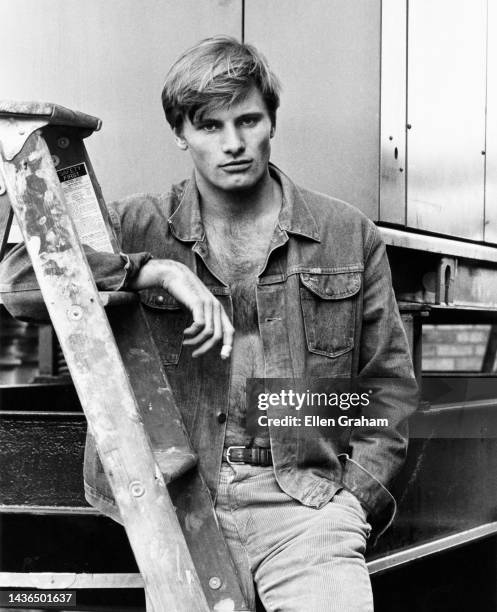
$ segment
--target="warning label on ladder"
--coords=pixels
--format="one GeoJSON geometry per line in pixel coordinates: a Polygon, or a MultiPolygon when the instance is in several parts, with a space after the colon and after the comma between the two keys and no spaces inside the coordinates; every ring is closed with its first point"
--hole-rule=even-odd
{"type": "Polygon", "coordinates": [[[85,163],[80,163],[58,170],[57,172],[69,211],[76,228],[81,243],[99,251],[113,252],[112,244],[108,235],[97,198],[85,163]]]}

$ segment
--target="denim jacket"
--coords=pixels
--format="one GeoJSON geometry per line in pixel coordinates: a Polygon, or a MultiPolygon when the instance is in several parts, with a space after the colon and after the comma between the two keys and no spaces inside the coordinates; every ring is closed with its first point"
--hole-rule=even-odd
{"type": "MultiPolygon", "coordinates": [[[[305,505],[320,509],[342,486],[358,496],[377,533],[384,531],[395,515],[395,501],[386,488],[404,461],[407,444],[407,418],[416,406],[415,383],[408,343],[395,300],[385,248],[375,225],[363,213],[342,201],[298,187],[273,164],[269,170],[282,187],[283,203],[268,255],[256,289],[259,328],[264,352],[266,378],[344,378],[357,376],[400,381],[382,385],[375,398],[375,415],[388,417],[388,427],[357,427],[344,434],[318,432],[304,444],[296,439],[295,428],[269,427],[276,479],[283,491],[305,505]],[[409,378],[413,385],[400,384],[409,378]]],[[[178,260],[196,272],[232,318],[232,305],[229,287],[207,269],[208,248],[201,217],[198,192],[193,178],[174,186],[167,195],[136,195],[111,205],[110,212],[123,254],[86,253],[100,290],[120,290],[149,257],[178,260]]],[[[173,392],[193,444],[199,456],[199,467],[214,497],[222,458],[230,380],[229,361],[222,361],[216,349],[195,360],[182,344],[184,330],[191,316],[166,290],[151,289],[141,292],[141,300],[173,392]]],[[[15,317],[40,320],[39,293],[24,245],[18,245],[6,258],[0,269],[0,290],[4,304],[15,317]]],[[[85,491],[89,502],[118,521],[119,516],[91,437],[88,438],[85,456],[85,491]]]]}

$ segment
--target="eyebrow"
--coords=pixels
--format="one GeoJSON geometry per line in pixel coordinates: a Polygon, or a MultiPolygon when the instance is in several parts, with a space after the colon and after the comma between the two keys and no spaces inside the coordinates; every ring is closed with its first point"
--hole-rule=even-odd
{"type": "Polygon", "coordinates": [[[264,116],[264,113],[260,111],[247,111],[236,118],[237,120],[249,117],[252,118],[260,118],[264,116]]]}
{"type": "MultiPolygon", "coordinates": [[[[235,123],[246,118],[251,118],[258,119],[263,117],[264,113],[258,110],[251,111],[249,110],[235,117],[235,123]]],[[[224,122],[220,119],[216,118],[205,115],[192,123],[197,126],[207,123],[219,124],[224,122]]]]}

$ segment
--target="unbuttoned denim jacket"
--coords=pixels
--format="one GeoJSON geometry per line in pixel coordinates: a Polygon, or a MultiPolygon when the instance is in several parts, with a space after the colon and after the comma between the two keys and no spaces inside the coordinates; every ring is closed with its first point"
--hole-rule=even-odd
{"type": "MultiPolygon", "coordinates": [[[[416,406],[415,384],[408,344],[393,292],[386,250],[375,225],[357,209],[339,200],[298,187],[272,164],[269,171],[281,183],[283,203],[268,255],[256,287],[258,322],[264,353],[266,378],[344,378],[357,376],[398,381],[385,385],[375,398],[376,416],[388,417],[389,427],[359,427],[338,436],[333,428],[312,436],[305,444],[296,439],[296,428],[269,427],[276,479],[282,490],[309,507],[320,508],[342,487],[349,489],[362,503],[377,534],[386,528],[395,514],[395,501],[386,488],[404,461],[407,444],[407,418],[416,406]],[[404,380],[410,379],[413,384],[406,387],[404,380]]],[[[193,178],[173,187],[169,195],[138,195],[110,205],[111,216],[124,256],[90,252],[86,254],[100,290],[122,289],[149,257],[178,260],[196,272],[232,318],[232,305],[229,287],[207,269],[208,247],[201,217],[198,192],[193,178]]],[[[215,498],[227,419],[219,416],[228,411],[229,361],[221,360],[217,348],[194,360],[182,344],[183,332],[192,317],[166,290],[151,289],[141,292],[141,299],[164,367],[192,443],[198,453],[200,470],[215,498]]],[[[3,302],[15,317],[39,320],[35,296],[37,285],[23,245],[15,248],[2,264],[0,279],[3,302]]],[[[85,492],[89,502],[118,521],[119,515],[93,443],[89,436],[85,456],[85,492]]]]}

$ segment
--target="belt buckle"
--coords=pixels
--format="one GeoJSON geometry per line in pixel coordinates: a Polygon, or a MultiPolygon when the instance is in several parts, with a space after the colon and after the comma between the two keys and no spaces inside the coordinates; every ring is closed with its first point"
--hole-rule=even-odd
{"type": "Polygon", "coordinates": [[[230,454],[233,449],[244,449],[247,447],[243,446],[231,446],[226,449],[226,459],[227,463],[231,465],[235,464],[235,465],[239,464],[243,464],[246,462],[244,461],[239,461],[233,460],[230,458],[230,454]]]}

